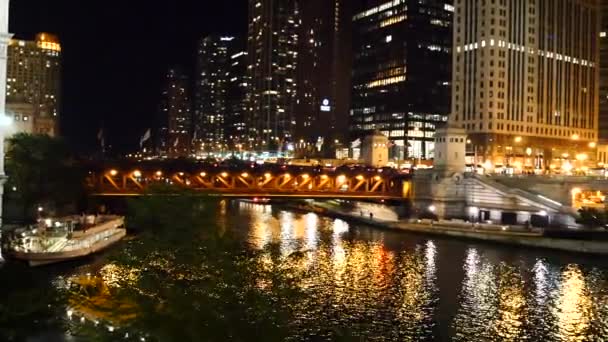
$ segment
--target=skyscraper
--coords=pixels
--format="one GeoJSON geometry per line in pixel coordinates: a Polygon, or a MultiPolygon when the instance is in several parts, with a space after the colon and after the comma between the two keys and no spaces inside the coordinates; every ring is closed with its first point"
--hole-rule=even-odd
{"type": "Polygon", "coordinates": [[[601,13],[602,21],[600,35],[600,103],[599,126],[599,138],[604,142],[608,141],[608,2],[604,0],[601,4],[601,13]]]}
{"type": "Polygon", "coordinates": [[[357,9],[353,18],[353,49],[352,108],[350,114],[350,130],[353,138],[377,129],[391,140],[390,158],[397,160],[408,158],[432,158],[434,150],[434,132],[437,125],[447,120],[450,106],[451,50],[453,6],[450,1],[386,0],[372,0],[357,9]]]}
{"type": "Polygon", "coordinates": [[[231,54],[229,72],[230,76],[228,81],[226,105],[228,113],[226,120],[225,130],[228,141],[228,147],[235,151],[244,150],[249,148],[248,141],[246,120],[249,106],[249,93],[250,81],[247,70],[248,62],[248,55],[246,51],[241,51],[231,54]]]}
{"type": "Polygon", "coordinates": [[[352,28],[351,13],[351,2],[343,0],[308,0],[301,3],[301,11],[302,23],[300,27],[300,35],[298,53],[297,81],[298,85],[298,96],[296,114],[296,140],[304,140],[308,142],[315,142],[320,136],[326,141],[342,136],[346,127],[346,121],[348,116],[350,92],[351,52],[350,40],[352,28]]]}
{"type": "Polygon", "coordinates": [[[158,136],[158,149],[160,155],[173,158],[189,156],[191,144],[191,101],[189,93],[189,79],[180,68],[175,67],[168,70],[165,81],[165,87],[162,94],[162,99],[160,111],[160,122],[158,136]]]}
{"type": "Polygon", "coordinates": [[[228,141],[226,128],[228,112],[226,100],[230,77],[230,59],[233,49],[234,37],[222,37],[213,35],[205,38],[200,41],[197,60],[197,70],[195,90],[194,129],[196,133],[197,146],[202,146],[203,150],[214,151],[224,146],[228,141]]]}
{"type": "Polygon", "coordinates": [[[14,39],[10,41],[8,48],[7,91],[7,102],[14,111],[18,108],[31,108],[25,112],[21,111],[11,113],[16,121],[30,121],[33,126],[34,133],[40,133],[53,135],[57,133],[57,126],[61,94],[61,46],[57,37],[47,33],[39,33],[33,41],[28,40],[14,39]]]}
{"type": "MultiPolygon", "coordinates": [[[[9,27],[9,0],[0,0],[0,116],[5,114],[7,75],[7,52],[9,43],[12,35],[8,33],[9,27]]],[[[0,176],[4,176],[3,161],[0,161],[2,168],[0,168],[0,176]]]]}
{"type": "Polygon", "coordinates": [[[550,167],[556,160],[588,156],[581,153],[598,139],[599,16],[597,0],[517,0],[483,1],[455,0],[453,104],[452,113],[454,122],[464,127],[467,131],[479,163],[484,162],[489,169],[497,166],[550,167]]]}
{"type": "Polygon", "coordinates": [[[249,0],[248,47],[249,67],[249,76],[251,80],[251,86],[250,111],[248,120],[251,139],[257,149],[279,150],[293,137],[295,125],[295,108],[297,96],[296,69],[297,63],[298,33],[300,22],[300,12],[297,0],[249,0]]]}
{"type": "MultiPolygon", "coordinates": [[[[6,83],[7,77],[6,73],[7,55],[7,50],[11,35],[9,32],[9,0],[0,0],[0,118],[6,115],[5,113],[6,91],[6,83]]],[[[4,132],[0,131],[0,225],[2,225],[2,216],[4,184],[6,180],[6,177],[4,167],[4,132]]]]}

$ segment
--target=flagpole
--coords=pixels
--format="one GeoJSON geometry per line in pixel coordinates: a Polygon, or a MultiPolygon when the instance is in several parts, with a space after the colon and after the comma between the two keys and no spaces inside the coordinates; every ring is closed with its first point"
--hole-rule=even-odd
{"type": "Polygon", "coordinates": [[[105,159],[105,139],[104,135],[105,135],[103,122],[102,122],[98,133],[97,138],[100,144],[101,151],[101,155],[102,159],[105,159]]]}

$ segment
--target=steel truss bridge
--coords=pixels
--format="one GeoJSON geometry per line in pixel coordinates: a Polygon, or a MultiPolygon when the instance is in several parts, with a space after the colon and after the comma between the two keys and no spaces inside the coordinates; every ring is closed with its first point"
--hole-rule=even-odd
{"type": "Polygon", "coordinates": [[[345,172],[333,171],[324,172],[323,170],[310,168],[261,168],[251,169],[246,167],[227,169],[219,167],[196,168],[191,166],[188,170],[177,170],[173,168],[147,168],[143,166],[132,165],[128,167],[116,168],[105,168],[89,172],[87,184],[94,196],[138,196],[144,194],[155,184],[171,185],[194,191],[201,194],[216,195],[226,197],[252,198],[259,197],[304,198],[324,198],[385,200],[405,200],[411,198],[411,182],[409,177],[393,173],[349,171],[345,172]]]}

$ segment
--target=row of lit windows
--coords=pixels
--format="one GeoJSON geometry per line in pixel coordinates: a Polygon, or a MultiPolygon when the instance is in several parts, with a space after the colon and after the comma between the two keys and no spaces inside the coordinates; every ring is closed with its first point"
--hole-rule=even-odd
{"type": "Polygon", "coordinates": [[[353,17],[353,21],[356,21],[363,18],[382,12],[387,10],[393,7],[395,7],[401,4],[405,4],[406,0],[392,0],[375,7],[372,8],[363,12],[357,14],[353,17]]]}
{"type": "Polygon", "coordinates": [[[366,85],[367,88],[372,88],[381,87],[393,84],[405,82],[406,80],[406,75],[401,75],[403,76],[399,76],[391,77],[379,80],[371,81],[373,82],[368,82],[366,85]]]}

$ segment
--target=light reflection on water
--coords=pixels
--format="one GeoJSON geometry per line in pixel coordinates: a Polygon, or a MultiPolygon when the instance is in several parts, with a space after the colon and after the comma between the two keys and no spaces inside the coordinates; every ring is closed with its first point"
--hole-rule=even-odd
{"type": "MultiPolygon", "coordinates": [[[[292,305],[296,318],[293,324],[293,340],[401,341],[600,341],[608,336],[608,262],[593,256],[570,256],[552,252],[511,248],[378,230],[308,213],[299,213],[273,206],[229,201],[220,201],[217,208],[217,222],[221,230],[231,230],[253,248],[260,249],[275,243],[283,257],[301,251],[302,258],[294,258],[294,266],[306,275],[299,284],[308,296],[292,305]]],[[[93,280],[87,274],[100,275],[104,285],[110,288],[120,279],[123,286],[130,286],[124,279],[136,280],[141,271],[113,264],[101,257],[83,266],[66,265],[61,273],[53,273],[52,268],[32,271],[11,266],[0,270],[0,292],[10,294],[0,298],[0,312],[11,303],[10,298],[19,298],[21,289],[42,284],[49,279],[55,288],[66,288],[76,277],[84,285],[93,280]],[[12,286],[6,279],[20,280],[12,286]]],[[[132,303],[114,298],[104,290],[92,298],[113,308],[120,306],[130,310],[132,303]]],[[[103,317],[104,311],[87,311],[83,297],[71,296],[68,305],[88,317],[103,317]]],[[[161,256],[146,265],[163,269],[167,260],[161,256]]],[[[109,318],[119,326],[121,321],[132,317],[128,310],[127,316],[109,318]]],[[[273,259],[266,255],[263,266],[272,266],[273,259]]],[[[189,276],[189,265],[185,263],[183,277],[189,276]]],[[[259,288],[266,288],[269,283],[259,282],[259,288]]]]}
{"type": "MultiPolygon", "coordinates": [[[[307,250],[307,256],[300,266],[311,273],[306,284],[301,284],[312,294],[299,306],[301,323],[320,317],[328,324],[313,331],[303,331],[300,338],[341,336],[342,329],[348,328],[351,334],[373,340],[537,341],[593,341],[608,335],[608,272],[605,265],[586,266],[578,264],[562,264],[559,259],[548,260],[539,256],[548,253],[541,251],[522,252],[493,246],[475,245],[450,240],[429,240],[422,237],[350,226],[347,222],[318,216],[312,213],[299,214],[266,206],[240,205],[237,210],[252,222],[247,238],[252,245],[261,248],[270,243],[279,243],[284,254],[307,250]],[[450,256],[459,255],[460,259],[442,257],[442,252],[450,256]]],[[[593,263],[593,258],[584,259],[593,263]]]]}

